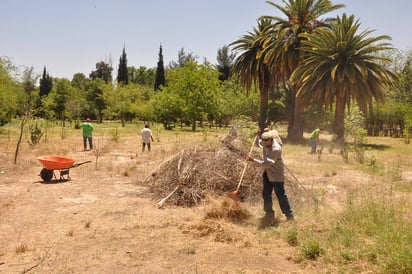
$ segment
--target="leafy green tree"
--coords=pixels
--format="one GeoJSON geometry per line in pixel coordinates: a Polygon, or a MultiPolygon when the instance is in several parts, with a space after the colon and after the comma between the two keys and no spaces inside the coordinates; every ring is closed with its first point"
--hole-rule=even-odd
{"type": "Polygon", "coordinates": [[[78,73],[74,74],[71,81],[71,85],[76,88],[82,90],[84,90],[86,85],[86,83],[88,79],[86,77],[83,73],[78,73]]]}
{"type": "Polygon", "coordinates": [[[77,129],[80,124],[81,117],[88,113],[91,113],[90,109],[91,105],[88,100],[87,91],[86,87],[89,85],[87,84],[93,80],[85,78],[87,77],[82,73],[77,73],[72,76],[71,84],[73,88],[73,95],[66,104],[66,108],[69,112],[69,114],[72,120],[75,121],[75,126],[77,129]]]}
{"type": "Polygon", "coordinates": [[[373,111],[369,111],[366,120],[368,135],[375,136],[379,134],[396,137],[403,136],[405,137],[407,142],[409,142],[411,126],[410,112],[412,100],[412,94],[411,90],[412,84],[412,50],[407,50],[403,51],[398,50],[394,50],[380,54],[391,60],[391,62],[381,63],[381,65],[393,72],[397,77],[394,79],[392,87],[386,89],[385,94],[385,106],[379,105],[374,102],[373,106],[373,111]]]}
{"type": "Polygon", "coordinates": [[[91,72],[89,76],[91,80],[101,79],[105,81],[105,83],[110,83],[112,80],[112,71],[113,69],[111,65],[103,61],[98,62],[100,63],[96,63],[96,70],[91,72]]]}
{"type": "Polygon", "coordinates": [[[132,66],[128,68],[129,74],[129,82],[132,83],[150,87],[153,89],[154,84],[155,80],[155,70],[152,68],[147,68],[144,66],[140,66],[138,69],[132,66]]]}
{"type": "Polygon", "coordinates": [[[127,56],[125,50],[125,46],[123,49],[123,52],[120,58],[119,63],[117,79],[117,82],[120,84],[127,85],[129,82],[128,76],[129,76],[127,64],[127,56]]]}
{"type": "Polygon", "coordinates": [[[182,122],[183,113],[183,109],[184,99],[172,89],[165,88],[161,93],[156,93],[150,102],[151,109],[152,109],[154,114],[154,118],[158,121],[162,123],[165,129],[172,129],[175,122],[180,118],[182,122]]]}
{"type": "Polygon", "coordinates": [[[72,85],[72,88],[69,95],[67,100],[65,103],[66,114],[75,124],[75,128],[79,128],[81,118],[84,113],[87,113],[88,105],[86,94],[85,90],[72,85]]]}
{"type": "Polygon", "coordinates": [[[262,19],[258,21],[258,26],[246,35],[230,44],[234,50],[240,53],[235,60],[232,69],[232,74],[237,76],[239,79],[241,84],[245,87],[247,92],[249,92],[254,84],[258,87],[260,94],[259,128],[262,129],[266,127],[268,106],[268,102],[269,90],[274,87],[275,78],[271,72],[268,64],[264,62],[265,52],[265,48],[264,48],[268,38],[266,31],[271,25],[271,21],[267,19],[262,19]]]}
{"type": "Polygon", "coordinates": [[[162,50],[162,46],[160,44],[159,55],[159,59],[157,64],[156,75],[155,81],[154,88],[155,91],[159,90],[160,86],[164,86],[166,85],[165,76],[164,66],[162,50]]]}
{"type": "Polygon", "coordinates": [[[372,97],[378,102],[383,102],[385,87],[390,86],[394,76],[390,71],[379,65],[377,61],[390,62],[383,57],[377,56],[379,52],[392,49],[389,43],[380,41],[389,39],[389,36],[368,37],[373,31],[369,30],[358,33],[360,22],[353,17],[343,13],[342,17],[337,16],[337,21],[328,28],[322,28],[311,34],[303,34],[301,49],[304,58],[293,74],[292,79],[299,84],[298,96],[305,100],[309,104],[317,104],[331,106],[335,103],[335,115],[333,129],[339,141],[343,141],[344,135],[344,127],[345,107],[350,105],[350,101],[356,101],[359,105],[366,104],[372,97]]]}
{"type": "Polygon", "coordinates": [[[30,113],[30,116],[37,114],[37,105],[39,101],[39,97],[38,90],[36,86],[39,77],[34,71],[33,67],[25,67],[22,74],[21,85],[25,93],[24,96],[20,96],[21,101],[18,105],[19,110],[18,114],[21,115],[30,113]]]}
{"type": "Polygon", "coordinates": [[[404,56],[404,62],[401,66],[400,70],[397,74],[399,79],[396,83],[395,87],[396,91],[394,95],[393,93],[393,98],[398,102],[406,103],[408,104],[412,104],[412,50],[406,53],[406,56],[404,56]]]}
{"type": "Polygon", "coordinates": [[[113,87],[110,83],[106,83],[103,79],[94,79],[96,80],[89,81],[87,82],[86,89],[86,96],[87,100],[89,103],[89,108],[86,114],[87,116],[91,116],[96,115],[100,124],[103,120],[103,112],[106,107],[106,103],[103,96],[104,90],[109,90],[113,87]]]}
{"type": "Polygon", "coordinates": [[[218,116],[216,117],[216,121],[219,126],[227,126],[234,121],[238,120],[242,117],[251,117],[255,122],[258,118],[256,111],[259,107],[259,103],[260,101],[258,92],[253,92],[249,94],[245,92],[243,87],[240,85],[238,81],[232,80],[226,80],[221,84],[222,92],[219,98],[219,109],[218,116]]]}
{"type": "MultiPolygon", "coordinates": [[[[196,122],[204,120],[209,115],[213,115],[217,114],[218,100],[221,90],[218,78],[218,72],[212,68],[210,64],[199,65],[195,62],[189,61],[184,67],[171,70],[168,74],[167,79],[168,84],[155,99],[160,105],[155,107],[161,112],[168,113],[160,118],[168,120],[171,120],[170,113],[177,114],[181,113],[181,117],[174,116],[175,119],[180,118],[190,123],[194,132],[196,129],[196,122]],[[169,103],[179,108],[169,112],[170,107],[169,103]],[[165,96],[169,101],[158,98],[165,96]]],[[[164,115],[160,113],[157,115],[161,116],[164,115]]]]}
{"type": "Polygon", "coordinates": [[[18,108],[19,86],[17,81],[13,78],[12,74],[16,69],[16,68],[9,59],[4,57],[0,57],[0,126],[2,126],[8,122],[16,113],[18,108]]]}
{"type": "MultiPolygon", "coordinates": [[[[321,19],[322,16],[328,13],[344,7],[344,5],[333,5],[331,1],[327,0],[283,0],[284,6],[282,6],[270,1],[266,1],[283,14],[284,17],[274,16],[262,16],[272,21],[273,23],[266,33],[269,39],[265,47],[265,62],[270,65],[270,70],[281,76],[279,78],[287,81],[292,73],[300,64],[301,54],[301,41],[307,38],[300,35],[304,33],[310,34],[319,28],[327,27],[330,22],[333,22],[334,18],[329,18],[321,19]]],[[[297,87],[292,87],[294,91],[294,95],[292,98],[293,111],[289,117],[288,136],[291,140],[297,140],[303,138],[303,125],[302,114],[305,106],[301,99],[296,94],[297,87]]]]}
{"type": "Polygon", "coordinates": [[[192,53],[186,53],[183,47],[178,53],[178,58],[177,62],[173,61],[170,62],[169,67],[171,69],[184,67],[186,63],[191,62],[196,62],[196,59],[199,58],[192,53]]]}
{"type": "Polygon", "coordinates": [[[105,89],[103,96],[106,103],[106,108],[104,112],[106,116],[111,118],[120,119],[123,127],[126,122],[131,120],[138,114],[143,114],[142,106],[146,104],[145,100],[145,90],[150,88],[135,84],[130,84],[126,86],[118,86],[116,90],[110,89],[105,89]]]}
{"type": "Polygon", "coordinates": [[[66,104],[73,95],[73,88],[69,80],[62,78],[61,79],[55,78],[55,83],[51,91],[47,97],[42,97],[42,103],[45,109],[51,112],[47,112],[49,117],[52,117],[62,121],[62,125],[65,126],[66,110],[66,104]]]}
{"type": "Polygon", "coordinates": [[[24,68],[23,73],[22,80],[22,84],[25,92],[30,95],[31,94],[37,89],[36,85],[36,81],[37,83],[39,77],[34,71],[33,67],[27,67],[29,68],[24,68]]]}
{"type": "Polygon", "coordinates": [[[23,134],[27,123],[33,116],[35,112],[35,95],[37,95],[35,84],[36,80],[36,76],[33,72],[33,68],[24,68],[23,76],[20,82],[17,80],[16,75],[19,75],[19,72],[9,59],[5,57],[0,57],[0,124],[2,125],[9,121],[11,117],[17,114],[20,120],[20,127],[19,136],[16,145],[14,157],[14,164],[17,164],[17,159],[19,154],[19,150],[23,139],[23,134]]]}
{"type": "Polygon", "coordinates": [[[155,93],[153,87],[151,86],[140,85],[136,84],[135,86],[134,84],[133,90],[134,98],[136,98],[131,105],[131,109],[130,110],[131,114],[131,118],[139,118],[140,120],[149,121],[154,121],[154,113],[152,109],[151,108],[150,101],[152,97],[153,97],[155,93]]]}
{"type": "Polygon", "coordinates": [[[219,80],[221,81],[225,81],[229,79],[232,66],[236,57],[234,53],[230,53],[229,51],[229,47],[225,45],[220,49],[218,49],[217,58],[217,63],[216,67],[220,74],[219,76],[219,80]]]}

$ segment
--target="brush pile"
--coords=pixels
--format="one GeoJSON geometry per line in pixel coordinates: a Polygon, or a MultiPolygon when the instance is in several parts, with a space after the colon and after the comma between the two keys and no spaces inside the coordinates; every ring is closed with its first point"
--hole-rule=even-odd
{"type": "MultiPolygon", "coordinates": [[[[212,146],[200,145],[186,148],[177,153],[162,163],[153,171],[147,176],[143,183],[149,186],[149,190],[153,199],[158,201],[175,191],[167,200],[167,204],[178,206],[195,206],[206,200],[206,197],[210,195],[220,196],[227,195],[235,190],[238,184],[242,171],[245,166],[249,148],[250,148],[250,141],[237,136],[236,138],[221,138],[222,145],[216,146],[212,146]]],[[[262,179],[262,171],[259,166],[249,162],[245,173],[242,182],[238,195],[240,201],[256,201],[261,199],[262,179]]],[[[252,157],[260,158],[261,151],[257,146],[252,153],[252,157]]],[[[293,193],[288,193],[289,196],[294,196],[293,193]]]]}

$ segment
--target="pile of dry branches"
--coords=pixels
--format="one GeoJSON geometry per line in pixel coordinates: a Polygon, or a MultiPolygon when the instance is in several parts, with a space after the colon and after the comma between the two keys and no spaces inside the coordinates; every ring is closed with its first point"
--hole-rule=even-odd
{"type": "MultiPolygon", "coordinates": [[[[178,206],[194,206],[205,200],[208,195],[215,195],[220,196],[229,194],[235,190],[239,182],[242,171],[245,167],[247,154],[251,144],[240,138],[233,139],[222,141],[222,145],[216,147],[200,145],[186,148],[171,157],[162,163],[146,177],[143,183],[149,185],[149,189],[154,200],[159,200],[173,193],[167,201],[168,204],[172,204],[178,206]]],[[[249,163],[244,174],[238,195],[240,201],[255,201],[261,198],[262,170],[256,165],[249,163]]],[[[293,196],[300,195],[297,191],[302,192],[300,187],[294,186],[293,192],[289,194],[293,196]]],[[[257,158],[261,152],[259,148],[256,148],[252,155],[257,158]]],[[[293,180],[287,180],[287,187],[288,181],[294,184],[293,180]]]]}

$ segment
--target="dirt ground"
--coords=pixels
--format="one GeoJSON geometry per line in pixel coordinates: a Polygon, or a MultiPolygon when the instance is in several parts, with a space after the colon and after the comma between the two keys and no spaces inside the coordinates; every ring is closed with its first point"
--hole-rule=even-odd
{"type": "MultiPolygon", "coordinates": [[[[95,151],[82,151],[81,141],[76,135],[61,141],[50,141],[31,148],[27,144],[23,146],[17,166],[12,164],[15,143],[8,141],[2,148],[0,169],[0,273],[297,273],[326,273],[316,264],[300,264],[294,261],[296,250],[277,234],[276,227],[263,232],[259,227],[259,219],[262,215],[261,204],[247,206],[252,216],[246,223],[236,224],[222,220],[205,220],[205,214],[208,204],[189,208],[166,205],[160,210],[145,186],[140,183],[156,166],[181,148],[176,144],[154,143],[151,153],[141,153],[139,141],[136,137],[122,138],[118,143],[110,141],[105,137],[95,137],[95,151]],[[44,183],[38,175],[43,166],[35,158],[41,155],[60,155],[72,158],[78,162],[93,161],[70,170],[71,181],[44,183]]],[[[280,217],[279,227],[294,226],[280,217]]],[[[336,192],[336,188],[331,187],[330,193],[336,192]]]]}
{"type": "MultiPolygon", "coordinates": [[[[159,209],[151,198],[146,187],[139,184],[155,167],[178,148],[154,143],[151,153],[141,153],[137,138],[126,138],[117,143],[95,138],[95,146],[104,144],[94,151],[82,151],[77,137],[65,139],[63,146],[51,143],[40,144],[34,150],[24,145],[17,166],[12,165],[13,141],[4,148],[0,171],[0,273],[315,273],[316,271],[293,262],[292,257],[293,250],[283,239],[271,237],[263,238],[257,234],[259,211],[246,224],[234,224],[221,220],[204,220],[206,204],[188,208],[168,206],[159,209]],[[45,183],[38,175],[43,166],[35,157],[48,154],[65,156],[75,159],[76,163],[91,160],[92,162],[70,169],[71,181],[45,183]]],[[[55,171],[58,178],[60,172],[55,171]]]]}

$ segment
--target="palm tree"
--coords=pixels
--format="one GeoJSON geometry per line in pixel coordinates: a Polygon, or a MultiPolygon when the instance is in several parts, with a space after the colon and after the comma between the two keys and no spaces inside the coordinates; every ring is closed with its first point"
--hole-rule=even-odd
{"type": "Polygon", "coordinates": [[[238,40],[231,43],[230,46],[232,46],[234,51],[240,52],[240,54],[234,61],[231,73],[233,75],[237,75],[241,83],[246,89],[248,93],[254,83],[259,88],[260,96],[260,105],[259,126],[260,130],[266,127],[266,119],[268,107],[268,97],[269,91],[273,86],[275,79],[270,71],[270,67],[264,62],[264,53],[265,45],[268,41],[269,37],[265,32],[271,24],[271,20],[267,19],[262,19],[258,21],[258,26],[238,40]]]}
{"type": "Polygon", "coordinates": [[[360,105],[367,105],[372,97],[378,102],[383,102],[385,86],[391,85],[394,75],[381,64],[391,61],[377,53],[392,49],[391,44],[383,41],[391,38],[387,36],[369,37],[373,30],[368,30],[357,33],[360,25],[359,20],[355,20],[353,15],[349,16],[343,13],[342,17],[337,16],[337,21],[328,28],[320,29],[311,34],[302,34],[302,44],[300,49],[303,54],[303,60],[291,76],[294,82],[299,83],[298,96],[309,103],[331,106],[335,104],[334,132],[341,142],[344,137],[344,119],[345,107],[350,106],[350,102],[354,100],[360,105]]]}
{"type": "MultiPolygon", "coordinates": [[[[330,18],[320,19],[320,17],[328,13],[344,7],[346,5],[333,5],[331,1],[327,0],[282,0],[285,6],[283,7],[270,1],[266,2],[279,10],[286,18],[275,16],[263,16],[262,18],[271,20],[274,23],[266,33],[275,38],[269,40],[270,42],[266,45],[265,54],[265,63],[269,64],[272,71],[277,71],[283,80],[287,81],[292,73],[300,65],[301,52],[300,48],[302,40],[307,38],[299,34],[305,33],[310,34],[319,28],[327,27],[335,18],[330,18]]],[[[297,140],[303,138],[303,124],[302,115],[304,106],[302,101],[296,95],[296,91],[298,87],[293,87],[295,91],[295,96],[291,98],[293,107],[293,114],[289,117],[288,136],[291,140],[297,140]]]]}

